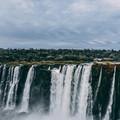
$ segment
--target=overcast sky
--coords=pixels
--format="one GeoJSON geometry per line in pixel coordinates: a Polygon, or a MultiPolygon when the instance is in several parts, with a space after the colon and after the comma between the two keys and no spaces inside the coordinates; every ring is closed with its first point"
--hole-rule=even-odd
{"type": "Polygon", "coordinates": [[[0,48],[56,48],[54,49],[62,48],[87,49],[85,48],[100,49],[120,49],[120,0],[0,0],[0,48]]]}

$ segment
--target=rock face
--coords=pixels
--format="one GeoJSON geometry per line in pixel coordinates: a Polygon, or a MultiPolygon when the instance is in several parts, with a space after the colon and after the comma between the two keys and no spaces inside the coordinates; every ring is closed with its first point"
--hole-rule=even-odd
{"type": "MultiPolygon", "coordinates": [[[[32,110],[32,106],[38,105],[39,103],[43,102],[47,111],[49,107],[50,88],[51,72],[50,70],[46,70],[49,68],[45,66],[34,66],[34,75],[33,80],[30,86],[30,96],[28,102],[29,102],[29,106],[32,110]]],[[[4,102],[5,104],[0,106],[6,107],[6,105],[9,93],[10,88],[14,78],[13,77],[15,73],[15,72],[12,73],[12,69],[10,68],[13,68],[13,72],[15,68],[15,66],[11,66],[1,65],[0,72],[0,94],[2,97],[0,98],[5,98],[0,100],[1,104],[4,102]]],[[[13,97],[11,98],[12,102],[14,102],[16,106],[16,107],[20,107],[22,101],[23,93],[23,92],[25,88],[25,83],[27,78],[28,72],[31,66],[27,65],[21,65],[19,71],[19,78],[17,78],[18,87],[16,93],[17,91],[17,96],[15,102],[13,97]]],[[[15,87],[13,91],[14,93],[16,87],[15,87]]],[[[10,104],[8,101],[8,105],[10,104]]]]}
{"type": "MultiPolygon", "coordinates": [[[[83,120],[86,120],[88,116],[95,120],[104,119],[108,119],[117,120],[120,116],[119,114],[120,108],[120,64],[84,64],[74,65],[67,64],[65,65],[50,65],[52,66],[44,65],[33,65],[33,76],[28,76],[30,70],[32,65],[20,65],[16,66],[8,65],[0,65],[0,99],[1,107],[8,110],[11,109],[17,109],[21,108],[25,87],[28,87],[24,84],[29,84],[30,89],[27,89],[30,97],[25,100],[28,104],[28,111],[37,110],[35,109],[43,108],[42,110],[46,113],[50,112],[50,113],[54,114],[58,112],[69,115],[70,114],[73,116],[82,116],[83,120]],[[18,73],[15,72],[16,67],[20,68],[18,73]],[[15,80],[14,88],[11,88],[15,80]],[[14,108],[8,107],[14,105],[16,106],[14,108]],[[27,79],[29,82],[25,83],[27,79]],[[9,93],[11,89],[13,92],[9,93]],[[86,107],[82,106],[85,105],[86,107]],[[28,83],[31,82],[31,84],[28,83]]],[[[26,112],[25,110],[21,112],[26,112]]]]}
{"type": "Polygon", "coordinates": [[[48,111],[49,110],[49,106],[50,102],[49,104],[50,98],[50,88],[51,80],[50,82],[51,78],[51,72],[49,71],[40,69],[40,68],[38,65],[35,69],[36,72],[35,73],[34,79],[32,84],[31,86],[30,99],[31,97],[30,102],[30,107],[34,106],[32,105],[37,106],[38,104],[42,104],[45,109],[45,111],[48,111]]]}

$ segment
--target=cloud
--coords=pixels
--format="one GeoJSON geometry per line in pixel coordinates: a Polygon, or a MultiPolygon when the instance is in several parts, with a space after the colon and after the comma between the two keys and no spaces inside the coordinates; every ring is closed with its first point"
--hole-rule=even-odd
{"type": "Polygon", "coordinates": [[[93,45],[97,45],[97,43],[92,41],[89,41],[88,43],[93,45]]]}
{"type": "Polygon", "coordinates": [[[114,7],[116,9],[120,9],[120,1],[118,0],[103,0],[103,2],[104,2],[112,7],[114,7]]]}
{"type": "Polygon", "coordinates": [[[71,12],[71,13],[76,15],[77,16],[81,16],[81,13],[85,14],[93,12],[97,9],[96,6],[96,4],[91,2],[91,1],[86,2],[84,1],[85,2],[81,1],[76,1],[78,2],[73,2],[68,8],[66,12],[66,13],[71,12]]]}
{"type": "Polygon", "coordinates": [[[119,49],[120,33],[120,0],[100,0],[102,1],[95,0],[89,1],[91,0],[67,0],[63,1],[57,0],[5,0],[1,1],[0,8],[0,47],[22,47],[26,48],[31,47],[37,48],[41,47],[46,48],[102,48],[110,48],[119,49]],[[10,42],[12,44],[6,44],[10,42]]]}

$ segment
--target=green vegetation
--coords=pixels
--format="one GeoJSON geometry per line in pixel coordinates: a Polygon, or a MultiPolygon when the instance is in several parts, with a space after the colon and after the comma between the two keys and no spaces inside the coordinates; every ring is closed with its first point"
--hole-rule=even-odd
{"type": "Polygon", "coordinates": [[[14,64],[23,63],[27,64],[32,63],[42,64],[46,64],[46,62],[50,64],[59,63],[69,63],[83,62],[91,62],[95,60],[97,57],[97,59],[99,58],[107,61],[107,59],[111,61],[120,61],[120,49],[119,51],[111,50],[94,50],[86,49],[82,50],[72,49],[57,49],[59,50],[51,49],[4,49],[0,48],[0,63],[13,63],[14,61],[14,64]]]}

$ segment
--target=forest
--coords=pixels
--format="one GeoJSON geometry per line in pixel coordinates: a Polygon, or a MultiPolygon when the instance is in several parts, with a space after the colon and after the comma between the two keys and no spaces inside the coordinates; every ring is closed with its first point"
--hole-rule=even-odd
{"type": "Polygon", "coordinates": [[[120,49],[119,51],[113,50],[102,50],[86,49],[82,50],[78,49],[32,49],[34,48],[26,49],[9,49],[11,48],[6,49],[0,48],[0,63],[18,62],[33,62],[50,61],[78,61],[91,62],[96,60],[94,59],[100,59],[100,61],[120,61],[120,49]]]}

